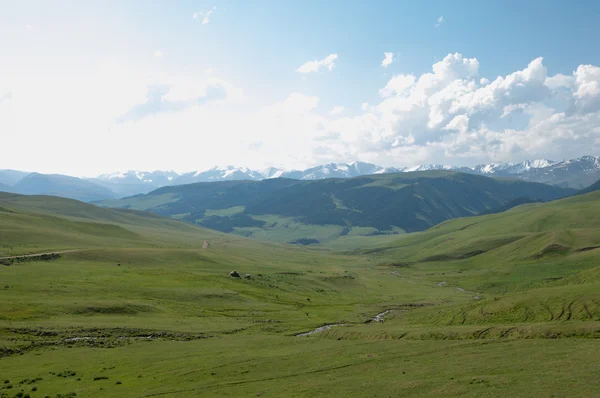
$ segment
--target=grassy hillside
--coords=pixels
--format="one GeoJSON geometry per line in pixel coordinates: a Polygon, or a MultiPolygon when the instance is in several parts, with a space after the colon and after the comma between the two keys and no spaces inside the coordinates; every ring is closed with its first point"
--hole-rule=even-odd
{"type": "Polygon", "coordinates": [[[65,395],[114,397],[131,396],[331,396],[333,390],[347,396],[595,396],[600,391],[597,336],[600,329],[600,248],[600,192],[547,203],[522,205],[504,213],[448,221],[424,232],[399,236],[345,236],[344,255],[300,247],[258,242],[137,211],[101,208],[61,198],[0,195],[0,241],[4,255],[77,249],[54,258],[3,259],[0,268],[0,367],[5,384],[0,385],[0,396],[50,396],[65,395]],[[327,324],[344,324],[304,338],[295,335],[327,324]],[[243,278],[228,276],[234,268],[243,278]],[[372,321],[381,312],[383,322],[372,321]],[[361,245],[369,249],[350,250],[361,245]]]}
{"type": "Polygon", "coordinates": [[[566,196],[574,192],[556,187],[513,180],[502,180],[448,171],[386,174],[343,179],[304,181],[277,179],[258,181],[236,181],[194,184],[162,188],[147,194],[119,200],[102,202],[107,206],[151,211],[159,214],[184,220],[216,230],[281,242],[291,242],[306,238],[323,243],[348,235],[370,235],[420,231],[449,219],[473,215],[500,207],[517,198],[546,201],[566,196]]]}

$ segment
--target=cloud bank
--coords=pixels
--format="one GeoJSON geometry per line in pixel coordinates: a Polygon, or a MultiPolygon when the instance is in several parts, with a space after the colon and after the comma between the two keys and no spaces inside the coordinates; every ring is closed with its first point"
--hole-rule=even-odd
{"type": "MultiPolygon", "coordinates": [[[[0,127],[6,147],[29,147],[28,152],[8,151],[3,160],[12,168],[36,168],[36,160],[50,172],[72,172],[73,164],[81,165],[83,173],[92,175],[112,169],[174,169],[180,171],[208,168],[215,164],[234,164],[257,168],[270,166],[304,168],[332,161],[346,162],[361,160],[389,166],[407,166],[424,163],[463,165],[542,158],[560,159],[600,153],[600,66],[579,65],[570,73],[549,75],[543,58],[535,58],[517,70],[495,78],[482,76],[478,59],[453,52],[432,65],[430,70],[421,74],[396,74],[379,87],[373,87],[373,93],[378,99],[343,107],[323,98],[297,91],[272,102],[260,101],[213,71],[197,72],[191,75],[146,73],[134,66],[109,62],[71,70],[67,79],[17,74],[3,85],[0,96],[0,127]],[[70,147],[69,156],[47,156],[70,147]]],[[[306,69],[328,68],[322,60],[306,69]]]]}

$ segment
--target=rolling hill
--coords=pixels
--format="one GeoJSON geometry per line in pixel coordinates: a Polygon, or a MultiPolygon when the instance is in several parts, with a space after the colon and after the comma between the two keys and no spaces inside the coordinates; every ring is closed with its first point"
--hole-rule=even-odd
{"type": "MultiPolygon", "coordinates": [[[[345,253],[260,242],[210,230],[154,214],[124,209],[108,209],[57,197],[0,194],[0,257],[60,251],[56,256],[0,258],[0,358],[5,382],[0,387],[0,395],[83,396],[264,396],[327,396],[333,389],[347,396],[487,396],[594,396],[600,389],[597,340],[600,327],[600,268],[597,264],[600,242],[600,193],[595,192],[546,203],[520,205],[503,213],[449,220],[420,233],[391,236],[345,236],[345,253]],[[233,269],[250,278],[229,277],[233,269]],[[364,240],[371,247],[358,250],[364,240]]],[[[443,184],[424,181],[422,175],[413,175],[419,184],[449,195],[443,184]]]]}
{"type": "Polygon", "coordinates": [[[474,215],[499,207],[516,198],[526,197],[534,200],[545,201],[567,196],[576,191],[545,185],[514,180],[501,180],[449,171],[384,174],[344,179],[331,179],[308,181],[285,179],[272,179],[260,181],[235,181],[193,184],[161,188],[148,194],[118,200],[101,202],[106,206],[144,210],[184,220],[225,232],[235,232],[243,235],[288,242],[304,238],[325,241],[349,234],[370,235],[377,234],[421,231],[448,219],[474,215]]]}

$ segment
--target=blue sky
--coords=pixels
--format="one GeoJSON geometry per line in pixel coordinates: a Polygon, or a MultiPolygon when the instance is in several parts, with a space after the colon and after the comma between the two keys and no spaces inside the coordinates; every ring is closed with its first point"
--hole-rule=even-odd
{"type": "Polygon", "coordinates": [[[0,132],[7,145],[19,147],[38,141],[41,145],[29,155],[0,159],[0,167],[85,175],[122,169],[172,169],[183,171],[228,164],[255,167],[305,167],[328,161],[364,160],[391,166],[436,163],[460,165],[544,157],[552,158],[599,154],[600,80],[600,50],[596,38],[600,19],[600,3],[592,1],[403,1],[84,1],[0,1],[0,48],[0,132]],[[324,60],[334,58],[313,72],[302,73],[304,63],[324,60]],[[69,156],[56,159],[45,152],[69,148],[69,156]],[[393,54],[393,62],[383,68],[384,52],[393,54]],[[432,78],[427,76],[438,62],[440,66],[432,78]],[[528,69],[529,64],[540,57],[544,58],[528,69]],[[89,146],[102,150],[89,154],[89,146]]]}

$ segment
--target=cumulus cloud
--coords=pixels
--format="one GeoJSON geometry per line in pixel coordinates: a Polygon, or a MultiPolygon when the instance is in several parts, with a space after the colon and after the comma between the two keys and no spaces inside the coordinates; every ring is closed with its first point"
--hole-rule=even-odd
{"type": "Polygon", "coordinates": [[[164,56],[164,53],[162,51],[158,50],[157,50],[153,52],[154,57],[155,57],[159,58],[164,56]]]}
{"type": "Polygon", "coordinates": [[[325,59],[319,60],[309,61],[300,66],[296,71],[303,74],[314,72],[318,72],[321,68],[325,68],[331,71],[335,66],[335,62],[339,56],[336,54],[331,54],[324,58],[325,59]]]}
{"type": "Polygon", "coordinates": [[[438,17],[437,22],[435,26],[436,28],[438,27],[445,22],[445,20],[443,16],[439,16],[441,17],[438,17]]]}
{"type": "Polygon", "coordinates": [[[389,81],[384,88],[379,91],[380,95],[383,97],[389,97],[395,94],[399,95],[410,89],[414,85],[415,81],[415,75],[396,75],[389,81]]]}
{"type": "Polygon", "coordinates": [[[576,104],[580,109],[589,111],[600,110],[600,67],[589,65],[580,65],[574,73],[575,81],[575,89],[574,96],[576,100],[576,104]]]}
{"type": "Polygon", "coordinates": [[[385,52],[384,54],[384,58],[381,65],[382,67],[386,68],[393,63],[394,59],[394,57],[393,53],[389,52],[385,52]]]}
{"type": "Polygon", "coordinates": [[[379,92],[383,100],[372,106],[363,103],[361,115],[343,117],[324,123],[324,131],[339,135],[338,141],[320,142],[321,151],[326,148],[342,157],[353,157],[396,165],[427,162],[457,164],[502,161],[514,161],[538,157],[560,158],[600,152],[600,68],[593,65],[581,65],[570,75],[549,75],[542,57],[535,58],[523,68],[491,80],[480,75],[479,60],[454,53],[432,65],[432,71],[419,76],[403,74],[393,76],[379,92]]]}

